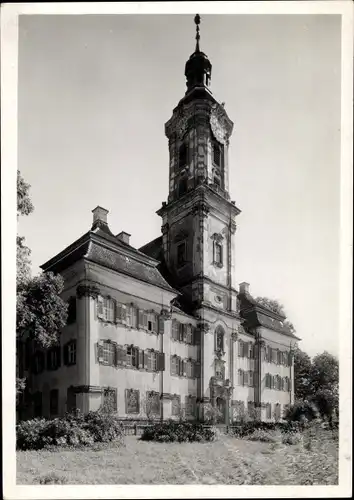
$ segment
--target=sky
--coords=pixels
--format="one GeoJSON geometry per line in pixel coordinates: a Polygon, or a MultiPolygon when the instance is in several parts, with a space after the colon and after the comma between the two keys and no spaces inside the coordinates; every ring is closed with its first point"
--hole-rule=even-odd
{"type": "MultiPolygon", "coordinates": [[[[326,350],[338,355],[340,178],[341,21],[338,15],[206,15],[202,16],[200,45],[212,63],[211,92],[225,107],[234,124],[229,153],[230,195],[242,212],[237,218],[236,247],[236,283],[248,281],[252,296],[264,296],[281,301],[301,340],[300,347],[312,356],[326,350]]],[[[113,234],[125,231],[131,234],[131,244],[138,248],[161,234],[161,220],[156,212],[168,195],[168,144],[164,132],[164,124],[185,92],[184,66],[195,47],[193,15],[50,15],[20,16],[19,30],[18,101],[18,166],[26,181],[31,184],[31,197],[36,210],[29,216],[21,219],[18,230],[32,250],[32,271],[37,275],[40,266],[91,228],[92,209],[99,205],[109,210],[108,221],[113,234]]]]}

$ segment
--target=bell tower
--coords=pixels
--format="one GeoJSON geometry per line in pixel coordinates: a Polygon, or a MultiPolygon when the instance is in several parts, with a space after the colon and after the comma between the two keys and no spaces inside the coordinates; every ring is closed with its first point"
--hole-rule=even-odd
{"type": "Polygon", "coordinates": [[[232,133],[233,125],[223,105],[217,101],[210,90],[212,66],[206,54],[200,50],[200,16],[196,15],[194,20],[196,25],[196,49],[185,64],[185,72],[187,91],[173,111],[172,116],[165,125],[165,133],[168,139],[169,155],[169,190],[168,199],[157,212],[162,218],[163,248],[164,261],[172,282],[176,288],[180,290],[194,313],[202,307],[210,305],[229,312],[236,312],[236,290],[234,286],[236,216],[240,213],[234,201],[230,201],[228,156],[229,140],[232,133]]]}

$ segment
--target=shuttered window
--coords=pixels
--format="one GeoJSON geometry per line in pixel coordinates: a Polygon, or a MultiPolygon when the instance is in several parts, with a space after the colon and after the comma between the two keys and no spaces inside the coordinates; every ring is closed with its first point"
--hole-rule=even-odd
{"type": "Polygon", "coordinates": [[[172,336],[173,340],[178,340],[179,338],[179,324],[176,319],[173,319],[172,324],[172,336]]]}
{"type": "Polygon", "coordinates": [[[58,415],[59,405],[59,393],[58,389],[52,389],[50,392],[50,416],[54,416],[58,415]]]}
{"type": "Polygon", "coordinates": [[[193,334],[192,325],[188,324],[187,326],[186,324],[186,331],[185,342],[188,344],[192,344],[193,342],[193,334]]]}
{"type": "Polygon", "coordinates": [[[238,383],[239,385],[243,385],[244,383],[243,370],[239,369],[238,372],[238,383]]]}
{"type": "Polygon", "coordinates": [[[115,365],[116,348],[114,343],[106,341],[104,341],[102,347],[102,352],[103,364],[109,365],[111,366],[115,365]]]}
{"type": "Polygon", "coordinates": [[[64,360],[64,364],[68,366],[75,365],[76,363],[76,340],[72,340],[70,341],[64,345],[63,352],[64,360]]]}

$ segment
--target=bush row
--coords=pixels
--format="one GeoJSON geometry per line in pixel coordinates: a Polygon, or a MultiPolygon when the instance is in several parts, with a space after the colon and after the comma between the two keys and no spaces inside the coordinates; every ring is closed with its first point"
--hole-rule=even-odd
{"type": "Polygon", "coordinates": [[[22,450],[36,450],[55,445],[78,447],[79,446],[87,446],[97,442],[102,443],[113,441],[124,441],[124,425],[119,421],[117,416],[99,410],[97,411],[92,411],[85,415],[79,413],[71,414],[67,414],[63,417],[50,420],[42,418],[38,418],[21,422],[17,424],[16,429],[17,449],[22,450]]]}
{"type": "Polygon", "coordinates": [[[145,428],[141,437],[141,440],[147,441],[170,442],[194,442],[213,441],[216,437],[217,432],[215,428],[205,426],[201,423],[196,422],[192,423],[186,422],[178,422],[170,420],[153,424],[145,428]]]}

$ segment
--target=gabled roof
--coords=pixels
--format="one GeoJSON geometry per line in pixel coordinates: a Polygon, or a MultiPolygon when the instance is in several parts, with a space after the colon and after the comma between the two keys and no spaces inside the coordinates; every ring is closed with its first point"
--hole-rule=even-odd
{"type": "Polygon", "coordinates": [[[244,320],[243,325],[247,328],[254,328],[258,326],[262,326],[297,340],[302,340],[298,337],[297,337],[285,323],[286,319],[285,315],[274,312],[257,302],[248,292],[244,293],[245,292],[237,294],[240,301],[240,315],[244,320]]]}
{"type": "Polygon", "coordinates": [[[136,249],[129,244],[122,241],[112,234],[107,225],[102,224],[84,234],[83,236],[67,247],[61,252],[41,266],[42,271],[51,271],[59,273],[77,261],[81,259],[95,263],[107,268],[175,293],[179,293],[172,288],[162,276],[157,267],[159,262],[136,249]]]}

